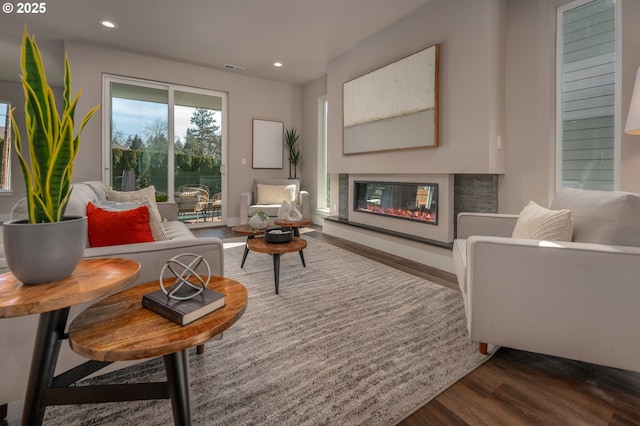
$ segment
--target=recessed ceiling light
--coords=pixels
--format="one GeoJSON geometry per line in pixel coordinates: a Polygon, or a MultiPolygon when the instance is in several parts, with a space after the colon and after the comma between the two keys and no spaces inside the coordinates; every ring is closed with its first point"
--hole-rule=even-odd
{"type": "Polygon", "coordinates": [[[275,62],[273,65],[276,67],[282,67],[283,64],[279,62],[275,62]]]}
{"type": "Polygon", "coordinates": [[[100,24],[105,27],[108,28],[112,29],[117,28],[117,24],[111,21],[107,20],[99,20],[100,24]]]}

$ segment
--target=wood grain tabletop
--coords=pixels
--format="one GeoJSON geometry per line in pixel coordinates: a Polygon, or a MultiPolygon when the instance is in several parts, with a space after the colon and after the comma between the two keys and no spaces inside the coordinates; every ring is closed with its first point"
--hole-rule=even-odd
{"type": "Polygon", "coordinates": [[[268,243],[262,238],[253,239],[247,242],[248,248],[253,251],[270,254],[282,254],[300,251],[307,247],[307,242],[304,238],[294,237],[291,241],[286,243],[268,243]]]}
{"type": "Polygon", "coordinates": [[[245,311],[247,302],[247,290],[242,284],[224,277],[211,277],[208,288],[225,294],[225,306],[185,326],[179,325],[141,306],[143,295],[160,289],[158,280],[134,287],[108,297],[91,306],[74,319],[69,328],[70,345],[74,352],[87,358],[102,361],[113,361],[132,360],[156,357],[171,354],[203,343],[227,329],[239,319],[245,311]]]}
{"type": "Polygon", "coordinates": [[[134,260],[121,258],[98,258],[94,259],[83,259],[70,276],[64,279],[42,284],[23,284],[9,272],[0,275],[0,318],[7,318],[48,312],[95,300],[123,289],[135,281],[139,274],[140,264],[134,260]]]}

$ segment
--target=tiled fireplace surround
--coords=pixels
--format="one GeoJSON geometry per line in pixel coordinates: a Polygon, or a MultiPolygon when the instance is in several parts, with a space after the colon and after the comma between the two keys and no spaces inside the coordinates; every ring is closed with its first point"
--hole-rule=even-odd
{"type": "Polygon", "coordinates": [[[387,252],[444,270],[454,272],[451,260],[451,247],[455,234],[456,218],[459,212],[498,212],[498,175],[490,174],[396,174],[392,175],[370,174],[339,174],[339,216],[325,219],[324,232],[350,240],[387,252]],[[422,183],[437,183],[439,190],[439,217],[437,225],[409,221],[391,217],[385,217],[353,211],[354,181],[422,183]]]}

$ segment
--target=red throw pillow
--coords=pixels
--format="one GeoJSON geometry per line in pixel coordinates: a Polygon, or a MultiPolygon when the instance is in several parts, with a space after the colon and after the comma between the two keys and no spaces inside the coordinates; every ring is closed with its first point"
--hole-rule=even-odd
{"type": "Polygon", "coordinates": [[[97,207],[93,203],[89,202],[87,206],[88,230],[89,243],[91,247],[97,247],[147,242],[153,242],[154,240],[149,224],[149,210],[147,206],[141,206],[135,209],[120,211],[107,211],[97,207]]]}

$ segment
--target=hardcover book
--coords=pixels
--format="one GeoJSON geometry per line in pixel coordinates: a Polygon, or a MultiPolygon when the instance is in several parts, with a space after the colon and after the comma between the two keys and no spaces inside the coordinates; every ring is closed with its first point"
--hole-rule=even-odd
{"type": "MultiPolygon", "coordinates": [[[[144,295],[142,301],[142,306],[174,322],[183,326],[188,324],[224,306],[225,304],[225,295],[210,289],[205,288],[203,292],[192,298],[187,300],[178,300],[170,298],[161,290],[144,295]]],[[[181,288],[175,295],[182,296],[194,290],[192,289],[184,290],[181,288]]],[[[170,293],[171,288],[167,289],[170,293]]]]}

